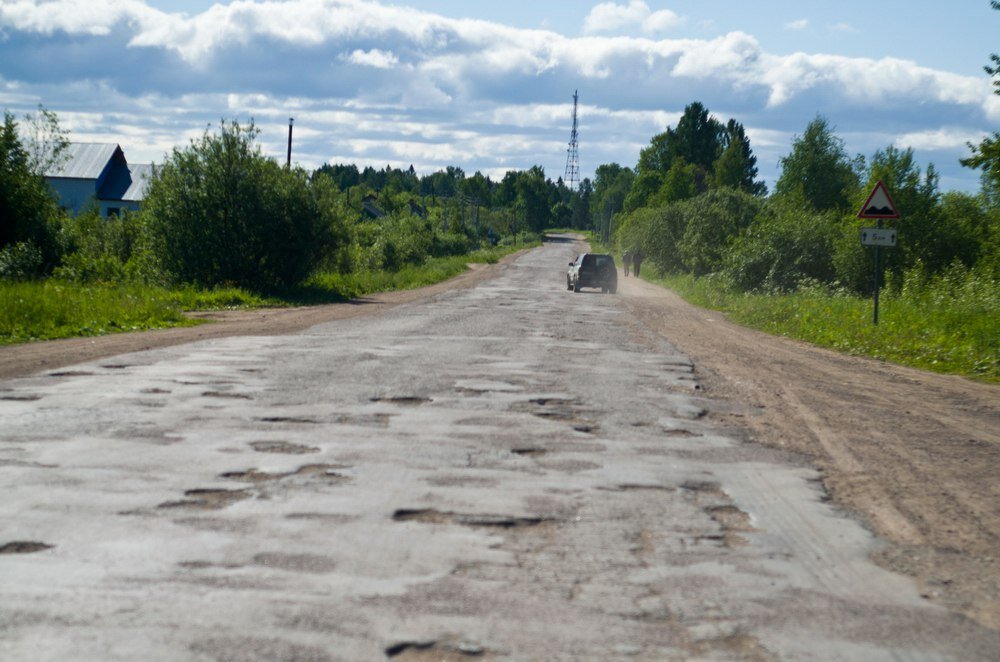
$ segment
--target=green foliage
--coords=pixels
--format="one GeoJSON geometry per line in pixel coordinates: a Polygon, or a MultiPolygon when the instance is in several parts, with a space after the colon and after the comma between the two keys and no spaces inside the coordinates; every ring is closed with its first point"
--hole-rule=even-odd
{"type": "Polygon", "coordinates": [[[639,209],[621,217],[615,240],[625,250],[641,250],[660,272],[683,270],[698,274],[710,273],[721,269],[730,245],[743,230],[751,224],[762,206],[758,197],[732,189],[716,189],[691,199],[662,206],[639,209]]]}
{"type": "Polygon", "coordinates": [[[143,216],[127,212],[119,216],[104,217],[94,208],[77,216],[64,218],[59,226],[59,236],[61,263],[52,273],[56,278],[83,283],[88,282],[120,283],[129,282],[151,284],[162,283],[164,279],[158,269],[158,263],[149,248],[147,234],[142,224],[143,216]]]}
{"type": "Polygon", "coordinates": [[[806,128],[803,134],[793,141],[792,152],[779,161],[783,172],[776,183],[775,194],[781,196],[792,196],[807,203],[818,211],[834,210],[847,211],[859,194],[859,180],[858,171],[862,163],[848,159],[843,140],[836,136],[825,118],[817,116],[806,128]]]}
{"type": "Polygon", "coordinates": [[[695,197],[699,191],[699,179],[702,174],[697,165],[687,163],[683,157],[678,157],[673,163],[662,179],[662,184],[655,194],[647,200],[647,205],[656,207],[661,206],[695,197]]]}
{"type": "Polygon", "coordinates": [[[27,241],[7,245],[0,249],[0,279],[15,280],[29,280],[41,272],[45,260],[40,250],[34,243],[27,241]]]}
{"type": "Polygon", "coordinates": [[[13,244],[25,243],[30,244],[35,248],[12,249],[7,258],[9,263],[16,258],[19,277],[24,277],[23,270],[33,264],[37,270],[32,275],[40,275],[54,264],[58,257],[55,235],[55,225],[60,213],[54,198],[40,174],[33,171],[31,157],[18,135],[18,125],[11,113],[5,110],[3,127],[0,131],[0,217],[3,221],[0,225],[0,249],[13,244]],[[34,255],[41,254],[41,261],[26,259],[29,252],[34,255]]]}
{"type": "Polygon", "coordinates": [[[757,173],[756,158],[753,154],[743,126],[732,118],[725,125],[710,116],[709,110],[697,101],[687,106],[675,129],[670,128],[652,138],[649,145],[641,151],[636,169],[637,175],[624,203],[624,210],[631,212],[646,206],[660,206],[692,197],[711,188],[732,188],[756,195],[762,195],[767,191],[763,182],[756,181],[757,173]]]}
{"type": "Polygon", "coordinates": [[[722,153],[714,164],[713,187],[719,188],[723,187],[737,189],[755,195],[765,195],[767,191],[766,185],[761,181],[756,180],[758,170],[756,166],[757,160],[751,150],[749,140],[742,125],[731,118],[727,124],[723,140],[724,148],[722,153]]]}
{"type": "Polygon", "coordinates": [[[729,289],[722,279],[670,274],[662,281],[694,304],[727,312],[733,321],[766,331],[843,351],[939,372],[959,374],[991,381],[1000,381],[1000,281],[979,271],[958,267],[926,282],[915,276],[905,278],[906,287],[899,292],[891,291],[883,298],[879,325],[872,325],[872,300],[816,285],[804,287],[793,293],[778,295],[751,294],[729,289]]]}
{"type": "Polygon", "coordinates": [[[144,207],[153,240],[153,247],[165,270],[176,281],[208,286],[231,283],[257,290],[267,290],[293,285],[308,275],[330,242],[329,223],[304,171],[285,169],[261,154],[255,142],[258,132],[252,124],[248,127],[223,122],[217,135],[206,134],[183,150],[175,149],[153,176],[144,207]]]}
{"type": "Polygon", "coordinates": [[[735,286],[743,291],[792,292],[805,282],[816,281],[828,283],[835,281],[833,255],[835,242],[841,234],[841,217],[835,213],[802,212],[802,206],[779,199],[769,200],[747,229],[734,242],[731,253],[725,258],[724,274],[735,286]]]}
{"type": "Polygon", "coordinates": [[[67,131],[60,127],[57,115],[39,104],[36,113],[30,113],[24,116],[24,127],[22,132],[25,136],[25,148],[27,153],[29,170],[36,175],[41,177],[63,165],[66,158],[66,151],[70,144],[67,131]]]}
{"type": "Polygon", "coordinates": [[[742,231],[749,226],[760,211],[761,201],[750,194],[731,189],[716,189],[679,205],[686,218],[684,233],[677,247],[682,263],[689,272],[699,275],[720,271],[731,244],[742,231]]]}
{"type": "MultiPolygon", "coordinates": [[[[983,187],[1000,200],[1000,132],[993,132],[991,136],[986,136],[979,145],[969,144],[972,155],[960,161],[963,166],[983,170],[983,187]]],[[[990,55],[990,59],[993,66],[987,65],[983,69],[993,78],[994,94],[1000,95],[1000,55],[995,53],[990,55]]],[[[1000,3],[995,0],[991,0],[992,9],[1000,10],[1000,3]]]]}
{"type": "Polygon", "coordinates": [[[49,280],[42,282],[0,283],[0,345],[33,340],[96,335],[177,325],[188,324],[178,309],[159,295],[157,291],[133,287],[105,286],[83,286],[49,280]]]}

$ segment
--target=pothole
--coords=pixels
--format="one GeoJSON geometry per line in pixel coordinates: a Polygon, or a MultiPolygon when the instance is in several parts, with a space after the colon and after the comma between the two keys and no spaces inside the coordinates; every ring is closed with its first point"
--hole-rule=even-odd
{"type": "Polygon", "coordinates": [[[268,423],[284,423],[307,424],[320,424],[320,421],[314,419],[303,417],[277,416],[272,416],[268,417],[262,417],[257,419],[258,421],[268,423]]]}
{"type": "Polygon", "coordinates": [[[33,402],[42,399],[42,396],[38,395],[7,395],[3,396],[0,396],[0,401],[29,402],[33,402]]]}
{"type": "Polygon", "coordinates": [[[405,406],[414,406],[426,404],[432,402],[432,398],[417,396],[394,396],[390,397],[376,397],[370,398],[370,401],[374,403],[387,403],[405,406]]]}
{"type": "Polygon", "coordinates": [[[265,453],[294,454],[306,454],[319,452],[320,448],[284,441],[257,441],[249,444],[254,451],[265,453]]]}
{"type": "Polygon", "coordinates": [[[705,508],[710,517],[727,531],[753,531],[757,530],[751,524],[750,516],[745,512],[733,505],[723,505],[705,508]]]}
{"type": "Polygon", "coordinates": [[[3,544],[0,548],[0,554],[25,554],[38,552],[53,548],[54,546],[46,543],[34,541],[13,541],[3,544]]]}
{"type": "Polygon", "coordinates": [[[185,495],[189,499],[161,503],[157,508],[171,509],[178,508],[189,509],[216,510],[224,508],[236,502],[249,498],[252,494],[247,490],[206,489],[200,488],[185,491],[185,495]]]}
{"type": "Polygon", "coordinates": [[[495,478],[461,475],[438,475],[425,478],[424,481],[434,486],[443,487],[475,486],[482,487],[494,487],[499,483],[495,478]]]}
{"type": "Polygon", "coordinates": [[[557,398],[535,398],[529,400],[529,403],[545,407],[548,406],[571,406],[579,404],[579,401],[575,399],[557,398]]]}
{"type": "Polygon", "coordinates": [[[709,494],[721,498],[727,498],[728,496],[722,489],[719,483],[712,481],[685,481],[680,487],[684,490],[691,492],[703,494],[709,494]]]}
{"type": "Polygon", "coordinates": [[[219,475],[220,478],[228,480],[235,480],[243,482],[265,482],[279,480],[289,475],[288,473],[271,473],[260,471],[256,469],[250,469],[245,471],[240,471],[226,472],[219,475]]]}
{"type": "Polygon", "coordinates": [[[52,377],[67,377],[88,376],[92,376],[95,374],[93,372],[85,371],[78,371],[71,370],[67,371],[61,371],[49,373],[47,376],[52,377]]]}
{"type": "Polygon", "coordinates": [[[204,397],[228,399],[233,399],[252,400],[253,398],[251,395],[243,393],[222,391],[207,391],[200,394],[204,397]]]}
{"type": "Polygon", "coordinates": [[[291,472],[265,472],[254,468],[243,471],[235,471],[222,473],[219,477],[223,479],[254,483],[275,481],[294,476],[317,476],[338,481],[350,480],[348,476],[338,473],[337,470],[351,468],[347,465],[333,464],[308,464],[300,467],[296,470],[291,472]]]}
{"type": "Polygon", "coordinates": [[[702,437],[702,434],[689,430],[681,428],[672,428],[668,429],[664,428],[662,432],[665,436],[672,437],[683,438],[702,437]]]}
{"type": "Polygon", "coordinates": [[[539,457],[544,455],[548,452],[546,449],[535,447],[523,447],[519,448],[513,448],[510,452],[515,455],[531,457],[539,457]]]}
{"type": "Polygon", "coordinates": [[[533,517],[524,517],[488,514],[467,514],[439,511],[435,509],[398,509],[393,513],[392,520],[401,522],[412,521],[435,524],[457,524],[472,527],[499,528],[508,529],[534,527],[543,524],[557,521],[551,518],[533,517]]]}
{"type": "Polygon", "coordinates": [[[104,369],[113,370],[124,370],[132,366],[128,364],[107,364],[99,366],[104,369]]]}
{"type": "Polygon", "coordinates": [[[674,492],[675,488],[667,486],[652,484],[624,483],[609,487],[599,487],[600,490],[625,492],[636,491],[649,491],[674,492]]]}
{"type": "Polygon", "coordinates": [[[387,428],[394,414],[378,412],[378,413],[357,415],[345,414],[336,416],[333,420],[334,423],[345,425],[351,425],[367,427],[387,428]]]}
{"type": "Polygon", "coordinates": [[[387,657],[405,662],[421,662],[425,661],[444,662],[453,662],[475,658],[481,658],[486,656],[488,651],[485,647],[469,642],[441,642],[430,640],[428,641],[402,641],[387,647],[384,652],[387,657]]]}
{"type": "Polygon", "coordinates": [[[172,391],[160,388],[149,388],[145,389],[141,389],[140,393],[145,394],[168,394],[172,393],[172,391]]]}

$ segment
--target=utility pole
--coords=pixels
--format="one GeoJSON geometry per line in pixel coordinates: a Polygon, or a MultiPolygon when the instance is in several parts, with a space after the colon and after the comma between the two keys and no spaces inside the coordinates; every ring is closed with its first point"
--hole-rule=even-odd
{"type": "Polygon", "coordinates": [[[289,121],[288,134],[287,153],[287,157],[286,168],[290,169],[291,164],[292,144],[292,138],[293,126],[294,118],[289,117],[289,121]]]}
{"type": "Polygon", "coordinates": [[[565,173],[563,179],[565,184],[572,191],[576,191],[579,180],[578,128],[578,91],[574,91],[571,137],[567,151],[567,159],[565,173]]]}

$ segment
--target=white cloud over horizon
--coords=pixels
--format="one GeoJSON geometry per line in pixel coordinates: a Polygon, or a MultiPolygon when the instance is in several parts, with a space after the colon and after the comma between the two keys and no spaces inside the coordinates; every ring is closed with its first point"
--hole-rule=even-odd
{"type": "MultiPolygon", "coordinates": [[[[669,10],[654,11],[642,0],[596,3],[585,18],[583,36],[569,36],[550,30],[516,28],[485,20],[451,18],[411,8],[363,0],[297,0],[217,4],[193,16],[158,11],[139,0],[108,0],[100,5],[84,0],[3,0],[0,17],[0,105],[25,110],[40,102],[58,113],[76,137],[104,132],[139,142],[131,150],[140,154],[181,144],[225,116],[277,125],[261,137],[279,152],[286,117],[296,116],[296,161],[314,168],[338,155],[351,154],[372,164],[412,162],[423,172],[451,165],[484,172],[542,164],[553,179],[563,171],[573,89],[581,91],[581,156],[586,174],[605,161],[634,166],[639,147],[677,118],[685,105],[698,99],[719,116],[745,123],[751,136],[770,136],[754,146],[764,175],[773,179],[778,159],[791,147],[773,137],[795,135],[818,113],[857,138],[848,148],[863,153],[898,142],[958,161],[968,136],[981,135],[1000,119],[1000,105],[987,80],[938,70],[899,58],[870,59],[820,53],[770,54],[753,35],[734,31],[711,38],[662,38],[685,24],[685,18],[669,10]]],[[[810,24],[804,17],[785,24],[786,29],[803,29],[810,24]]]]}

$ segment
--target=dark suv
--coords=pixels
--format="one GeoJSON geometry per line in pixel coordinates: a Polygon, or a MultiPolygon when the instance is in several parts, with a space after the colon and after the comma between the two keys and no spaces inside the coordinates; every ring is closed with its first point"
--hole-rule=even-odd
{"type": "Polygon", "coordinates": [[[569,269],[567,273],[567,289],[579,292],[582,287],[600,288],[604,292],[616,293],[617,287],[617,269],[612,255],[584,253],[577,256],[575,260],[569,263],[569,269]]]}

